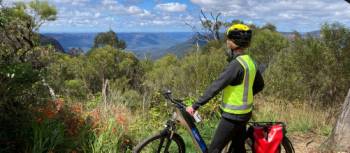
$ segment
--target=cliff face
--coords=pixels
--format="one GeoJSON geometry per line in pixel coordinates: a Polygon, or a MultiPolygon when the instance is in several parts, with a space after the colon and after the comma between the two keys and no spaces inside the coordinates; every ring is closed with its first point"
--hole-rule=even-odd
{"type": "Polygon", "coordinates": [[[65,51],[61,44],[55,39],[51,37],[40,34],[40,45],[44,46],[48,45],[52,45],[56,50],[57,51],[63,53],[65,53],[65,51]]]}

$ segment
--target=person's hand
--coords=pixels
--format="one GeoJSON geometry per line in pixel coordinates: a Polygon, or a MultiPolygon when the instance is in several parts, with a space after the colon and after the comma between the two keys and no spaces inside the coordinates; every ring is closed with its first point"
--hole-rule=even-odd
{"type": "Polygon", "coordinates": [[[186,110],[192,117],[194,115],[195,111],[192,106],[188,106],[186,109],[186,110]]]}

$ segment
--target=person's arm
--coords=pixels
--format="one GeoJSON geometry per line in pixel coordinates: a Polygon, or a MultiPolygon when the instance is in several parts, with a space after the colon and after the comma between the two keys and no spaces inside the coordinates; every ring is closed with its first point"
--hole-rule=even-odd
{"type": "Polygon", "coordinates": [[[192,107],[195,111],[196,110],[201,106],[205,105],[209,100],[215,96],[223,89],[227,86],[234,80],[236,79],[239,73],[240,69],[242,69],[240,63],[239,65],[238,61],[234,60],[235,61],[230,62],[228,66],[212,84],[208,87],[203,96],[200,97],[197,102],[192,105],[192,107]]]}
{"type": "Polygon", "coordinates": [[[260,70],[257,70],[257,72],[254,80],[253,89],[253,95],[257,94],[258,93],[263,90],[264,86],[264,81],[261,73],[260,70]]]}

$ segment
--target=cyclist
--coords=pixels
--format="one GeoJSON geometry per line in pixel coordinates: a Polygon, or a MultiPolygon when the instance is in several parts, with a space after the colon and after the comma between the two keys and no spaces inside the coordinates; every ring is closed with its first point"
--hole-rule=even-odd
{"type": "Polygon", "coordinates": [[[246,152],[244,144],[246,133],[246,125],[252,114],[253,95],[254,95],[262,90],[264,86],[264,82],[261,74],[252,58],[244,52],[248,46],[249,47],[252,35],[252,31],[246,24],[234,24],[226,30],[227,39],[226,43],[229,50],[227,53],[229,63],[225,70],[220,75],[207,89],[204,94],[193,105],[186,108],[186,111],[192,115],[197,110],[221,91],[223,90],[223,101],[220,107],[221,115],[221,119],[209,148],[208,153],[218,153],[225,147],[230,140],[232,140],[232,146],[235,152],[242,153],[246,152]]]}

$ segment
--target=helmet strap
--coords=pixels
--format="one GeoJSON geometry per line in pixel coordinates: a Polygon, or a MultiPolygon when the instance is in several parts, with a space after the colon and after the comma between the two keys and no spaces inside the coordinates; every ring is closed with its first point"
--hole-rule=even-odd
{"type": "Polygon", "coordinates": [[[234,53],[241,54],[243,54],[244,51],[243,50],[241,47],[236,47],[238,48],[232,49],[233,54],[234,53]]]}
{"type": "Polygon", "coordinates": [[[226,58],[227,62],[230,62],[233,58],[234,56],[233,49],[228,49],[226,50],[227,60],[226,58]]]}

